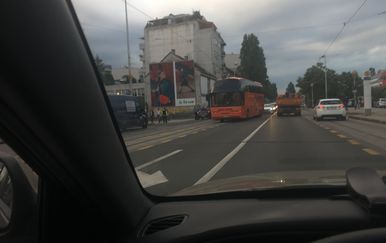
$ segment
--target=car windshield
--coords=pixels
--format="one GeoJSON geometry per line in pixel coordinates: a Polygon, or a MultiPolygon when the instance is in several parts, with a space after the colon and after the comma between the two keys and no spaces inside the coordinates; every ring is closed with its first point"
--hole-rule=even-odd
{"type": "Polygon", "coordinates": [[[127,149],[130,162],[137,173],[139,182],[147,192],[160,196],[193,195],[235,191],[248,191],[297,186],[345,186],[345,170],[353,167],[364,166],[376,169],[380,175],[386,175],[386,83],[386,6],[384,0],[356,0],[348,1],[316,0],[312,1],[296,0],[211,1],[195,0],[178,1],[132,0],[73,0],[74,9],[91,52],[97,73],[106,96],[106,104],[110,106],[116,128],[122,136],[122,145],[127,149]]]}

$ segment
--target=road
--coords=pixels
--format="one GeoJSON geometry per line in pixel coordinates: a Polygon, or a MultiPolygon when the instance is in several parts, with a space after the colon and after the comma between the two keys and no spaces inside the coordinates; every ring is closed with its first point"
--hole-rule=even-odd
{"type": "MultiPolygon", "coordinates": [[[[308,171],[333,170],[343,171],[353,166],[367,166],[381,170],[386,170],[386,125],[351,119],[345,121],[327,120],[318,122],[313,121],[310,111],[303,111],[303,115],[299,117],[290,116],[282,117],[265,114],[260,117],[242,121],[230,121],[222,123],[210,120],[177,120],[165,125],[151,125],[146,129],[132,129],[122,134],[126,145],[142,185],[151,193],[158,195],[169,195],[196,184],[200,184],[218,179],[272,172],[304,171],[305,175],[308,171]]],[[[37,186],[37,175],[3,142],[0,146],[0,151],[12,154],[21,164],[35,190],[37,186]]]]}
{"type": "Polygon", "coordinates": [[[190,186],[212,180],[268,172],[322,170],[343,170],[356,166],[367,166],[382,170],[386,170],[386,140],[385,125],[377,124],[356,120],[342,121],[328,120],[319,122],[313,121],[310,111],[304,111],[302,117],[279,117],[266,114],[260,117],[242,121],[233,121],[221,123],[209,120],[201,121],[190,121],[178,124],[174,124],[150,126],[147,130],[136,129],[123,134],[132,160],[143,184],[149,192],[159,195],[169,195],[190,186]]]}

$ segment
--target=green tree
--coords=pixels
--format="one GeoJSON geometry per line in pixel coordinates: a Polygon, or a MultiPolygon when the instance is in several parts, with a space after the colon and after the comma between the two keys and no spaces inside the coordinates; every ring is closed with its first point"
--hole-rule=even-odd
{"type": "MultiPolygon", "coordinates": [[[[303,77],[298,78],[296,86],[299,87],[299,92],[306,96],[306,101],[307,105],[311,105],[312,87],[313,86],[314,105],[318,99],[325,98],[325,83],[324,72],[325,71],[321,70],[322,65],[323,64],[319,63],[307,69],[303,77]]],[[[354,82],[354,78],[351,72],[343,72],[339,74],[335,71],[331,69],[327,69],[327,75],[328,97],[333,98],[353,98],[354,82]]],[[[357,91],[357,96],[363,95],[363,80],[356,76],[355,87],[357,91]]]]}
{"type": "MultiPolygon", "coordinates": [[[[129,75],[125,74],[127,75],[123,75],[122,78],[123,79],[124,79],[123,83],[129,84],[130,82],[129,83],[130,79],[129,81],[129,75]]],[[[131,76],[131,83],[137,83],[137,79],[135,79],[135,78],[131,76]]]]}
{"type": "Polygon", "coordinates": [[[241,45],[240,56],[240,64],[237,69],[237,73],[241,76],[248,79],[260,82],[263,85],[265,94],[267,98],[272,100],[276,98],[277,94],[277,90],[276,85],[271,84],[267,75],[267,70],[265,60],[264,52],[257,37],[253,34],[245,34],[241,45]]]}
{"type": "Polygon", "coordinates": [[[263,85],[266,84],[267,78],[267,72],[263,50],[259,45],[260,44],[258,38],[253,34],[248,34],[250,35],[245,34],[243,40],[241,47],[240,54],[240,59],[241,61],[237,71],[239,73],[245,78],[261,82],[263,85]]]}
{"type": "Polygon", "coordinates": [[[287,87],[286,90],[287,93],[291,94],[295,94],[296,92],[296,90],[294,84],[291,82],[290,82],[287,87]]]}
{"type": "Polygon", "coordinates": [[[104,64],[102,59],[97,55],[96,55],[95,59],[95,63],[97,67],[98,72],[99,72],[103,82],[106,85],[111,85],[115,83],[114,79],[112,75],[111,70],[107,69],[107,65],[104,64]]]}

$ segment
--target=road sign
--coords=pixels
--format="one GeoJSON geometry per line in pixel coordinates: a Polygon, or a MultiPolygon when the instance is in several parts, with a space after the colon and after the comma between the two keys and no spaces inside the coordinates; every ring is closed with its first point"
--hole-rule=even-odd
{"type": "Polygon", "coordinates": [[[351,91],[355,94],[357,93],[357,90],[355,90],[351,91]]]}

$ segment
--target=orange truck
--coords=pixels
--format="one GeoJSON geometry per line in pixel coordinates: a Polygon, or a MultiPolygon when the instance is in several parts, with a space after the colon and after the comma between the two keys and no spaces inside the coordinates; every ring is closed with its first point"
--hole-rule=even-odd
{"type": "Polygon", "coordinates": [[[284,114],[293,114],[296,116],[300,116],[301,114],[301,106],[303,101],[302,97],[296,94],[286,94],[284,95],[279,95],[276,100],[277,110],[277,116],[281,116],[284,114]]]}

